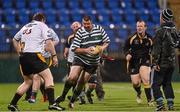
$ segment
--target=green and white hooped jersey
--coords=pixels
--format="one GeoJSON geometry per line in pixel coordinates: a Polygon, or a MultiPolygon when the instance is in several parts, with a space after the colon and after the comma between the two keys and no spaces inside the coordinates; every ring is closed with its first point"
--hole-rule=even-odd
{"type": "MultiPolygon", "coordinates": [[[[93,23],[93,27],[91,31],[90,32],[86,31],[84,27],[81,27],[77,32],[74,39],[72,46],[72,50],[75,50],[77,48],[87,48],[93,46],[102,45],[104,43],[109,43],[110,41],[110,40],[106,33],[102,27],[98,25],[94,25],[93,23]]],[[[100,61],[100,56],[98,55],[82,54],[76,54],[76,52],[74,57],[79,59],[83,62],[88,65],[97,65],[100,61]]]]}

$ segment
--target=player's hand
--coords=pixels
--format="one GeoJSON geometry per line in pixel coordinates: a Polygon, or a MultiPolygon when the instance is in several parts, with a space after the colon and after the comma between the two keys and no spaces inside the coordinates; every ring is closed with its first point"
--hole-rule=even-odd
{"type": "Polygon", "coordinates": [[[130,54],[127,54],[126,59],[128,61],[130,61],[132,57],[130,54]]]}
{"type": "Polygon", "coordinates": [[[96,47],[92,46],[91,48],[90,46],[90,54],[94,55],[98,55],[98,54],[102,53],[102,49],[100,45],[99,47],[98,44],[96,47]]]}
{"type": "Polygon", "coordinates": [[[84,49],[85,53],[90,54],[91,54],[92,49],[90,48],[92,47],[89,47],[84,49]]]}
{"type": "Polygon", "coordinates": [[[58,65],[58,60],[57,55],[52,57],[53,65],[55,67],[59,66],[58,65]]]}
{"type": "Polygon", "coordinates": [[[153,70],[160,71],[160,66],[158,65],[152,67],[155,69],[153,70]]]}

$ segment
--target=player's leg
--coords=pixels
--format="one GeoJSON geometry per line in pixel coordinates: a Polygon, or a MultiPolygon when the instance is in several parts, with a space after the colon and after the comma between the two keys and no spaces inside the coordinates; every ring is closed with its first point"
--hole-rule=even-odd
{"type": "Polygon", "coordinates": [[[26,94],[26,92],[29,88],[31,86],[32,82],[30,75],[27,76],[23,75],[22,76],[24,80],[24,82],[18,87],[16,92],[13,98],[8,106],[8,109],[11,111],[19,111],[18,106],[17,108],[17,103],[21,97],[22,97],[25,92],[26,94]]]}
{"type": "Polygon", "coordinates": [[[82,70],[82,67],[80,66],[72,66],[70,70],[70,73],[66,81],[65,82],[62,94],[60,95],[62,96],[57,97],[56,102],[57,103],[59,103],[65,100],[65,98],[68,92],[71,88],[72,87],[75,85],[76,85],[77,80],[82,70]]]}
{"type": "Polygon", "coordinates": [[[45,83],[42,77],[41,79],[40,90],[43,96],[42,97],[42,101],[45,102],[49,99],[48,98],[45,90],[45,83]]]}
{"type": "Polygon", "coordinates": [[[137,96],[136,100],[138,104],[142,103],[141,94],[141,79],[139,74],[131,74],[130,78],[131,76],[131,80],[133,87],[137,94],[137,96]]]}
{"type": "Polygon", "coordinates": [[[41,77],[39,75],[35,74],[33,77],[32,91],[30,99],[27,101],[30,103],[35,103],[36,101],[36,99],[37,93],[40,87],[41,83],[41,77]]]}
{"type": "Polygon", "coordinates": [[[72,96],[70,101],[69,106],[70,108],[74,108],[74,103],[77,98],[81,93],[85,85],[85,83],[87,83],[90,77],[90,74],[88,72],[82,71],[81,75],[79,77],[75,88],[72,96]]]}
{"type": "Polygon", "coordinates": [[[86,92],[86,95],[89,103],[92,104],[93,104],[93,99],[91,98],[91,94],[96,87],[97,79],[96,81],[97,77],[96,74],[95,74],[91,75],[91,76],[88,82],[88,88],[86,92]]]}
{"type": "Polygon", "coordinates": [[[144,89],[147,100],[149,106],[153,106],[151,92],[150,77],[150,67],[146,66],[141,66],[139,72],[141,79],[144,85],[144,89]]]}
{"type": "Polygon", "coordinates": [[[100,101],[104,99],[105,91],[103,89],[103,82],[101,74],[101,69],[104,69],[102,68],[103,66],[104,65],[100,64],[97,69],[97,78],[96,89],[95,87],[96,94],[98,98],[100,101]]]}
{"type": "Polygon", "coordinates": [[[27,101],[31,98],[32,88],[32,84],[27,91],[26,94],[26,95],[24,100],[27,101]]]}
{"type": "Polygon", "coordinates": [[[162,71],[164,70],[162,68],[160,71],[156,71],[155,69],[154,74],[154,75],[152,87],[153,91],[153,95],[157,105],[156,110],[157,111],[161,111],[165,109],[163,99],[164,99],[162,93],[161,88],[160,88],[162,84],[163,78],[164,80],[164,75],[162,71]]]}
{"type": "Polygon", "coordinates": [[[165,73],[164,71],[165,74],[163,82],[162,82],[164,94],[167,101],[168,110],[174,110],[174,98],[175,98],[173,89],[172,85],[171,81],[172,83],[172,77],[174,69],[172,66],[171,68],[167,68],[166,71],[165,73]]]}
{"type": "Polygon", "coordinates": [[[49,109],[52,110],[61,110],[59,111],[66,109],[62,107],[55,103],[54,98],[54,86],[53,77],[49,68],[48,68],[44,70],[39,73],[38,73],[43,79],[45,83],[46,93],[48,97],[49,103],[49,109]]]}

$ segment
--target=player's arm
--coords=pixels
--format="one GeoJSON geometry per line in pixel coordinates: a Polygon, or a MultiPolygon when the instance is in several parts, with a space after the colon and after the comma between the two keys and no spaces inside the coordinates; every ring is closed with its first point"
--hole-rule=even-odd
{"type": "Polygon", "coordinates": [[[153,58],[152,62],[153,60],[153,65],[155,65],[155,70],[159,71],[160,69],[159,64],[162,50],[162,34],[160,30],[158,31],[157,32],[154,38],[153,47],[152,54],[153,58]]]}
{"type": "Polygon", "coordinates": [[[77,32],[74,39],[72,46],[72,51],[73,51],[78,54],[88,54],[86,53],[90,54],[91,52],[91,48],[90,47],[88,48],[83,48],[79,47],[81,46],[81,41],[82,41],[81,37],[82,37],[79,31],[77,31],[77,32]]]}
{"type": "Polygon", "coordinates": [[[20,55],[21,49],[20,41],[17,40],[13,38],[13,41],[12,39],[14,47],[18,55],[20,55]]]}
{"type": "Polygon", "coordinates": [[[59,42],[59,38],[57,34],[56,34],[54,30],[50,30],[52,31],[53,41],[55,47],[59,42]]]}
{"type": "Polygon", "coordinates": [[[56,52],[53,41],[52,34],[50,30],[47,25],[43,23],[44,24],[41,24],[42,33],[42,37],[44,38],[46,45],[45,50],[51,53],[52,58],[53,62],[53,66],[57,66],[58,64],[58,60],[56,52]]]}
{"type": "Polygon", "coordinates": [[[130,61],[130,60],[132,57],[130,49],[131,47],[130,42],[130,38],[128,38],[125,42],[124,49],[124,53],[126,57],[126,60],[129,61],[130,61]]]}
{"type": "Polygon", "coordinates": [[[106,48],[107,50],[108,45],[109,47],[110,40],[105,30],[101,27],[100,26],[100,30],[101,32],[103,45],[100,46],[99,52],[103,52],[106,48]]]}
{"type": "Polygon", "coordinates": [[[53,61],[53,65],[56,66],[58,65],[58,60],[56,52],[53,41],[51,39],[47,39],[49,40],[46,40],[46,50],[50,52],[52,56],[53,61]]]}
{"type": "Polygon", "coordinates": [[[23,45],[21,45],[21,41],[20,41],[22,37],[22,33],[21,33],[23,28],[17,33],[16,34],[13,39],[13,41],[12,39],[13,45],[18,55],[20,55],[20,51],[21,53],[22,51],[23,48],[21,48],[25,46],[23,45]]]}
{"type": "Polygon", "coordinates": [[[69,36],[66,40],[64,47],[65,46],[64,48],[63,55],[65,59],[67,59],[69,51],[70,45],[69,36]]]}

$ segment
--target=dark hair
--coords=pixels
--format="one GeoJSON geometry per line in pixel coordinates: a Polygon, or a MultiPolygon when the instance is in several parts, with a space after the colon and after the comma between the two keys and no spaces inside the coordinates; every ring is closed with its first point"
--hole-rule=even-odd
{"type": "Polygon", "coordinates": [[[83,18],[84,21],[91,21],[91,17],[87,15],[86,14],[83,18]]]}
{"type": "Polygon", "coordinates": [[[144,26],[147,27],[146,22],[143,20],[139,20],[136,22],[144,22],[144,26]]]}
{"type": "Polygon", "coordinates": [[[34,13],[32,20],[34,20],[39,21],[46,20],[46,18],[44,14],[42,13],[36,13],[35,15],[34,13]]]}

